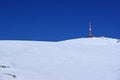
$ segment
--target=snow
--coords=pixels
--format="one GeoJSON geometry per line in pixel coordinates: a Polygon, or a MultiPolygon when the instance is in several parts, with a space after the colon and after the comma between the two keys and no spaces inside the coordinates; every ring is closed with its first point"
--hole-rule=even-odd
{"type": "Polygon", "coordinates": [[[120,80],[120,43],[117,39],[101,37],[95,37],[93,38],[81,38],[68,40],[64,41],[56,42],[34,41],[12,41],[6,40],[0,41],[0,65],[9,66],[9,68],[1,68],[0,66],[0,80],[120,80]],[[12,75],[15,75],[16,77],[15,79],[12,75]],[[6,75],[9,74],[11,74],[10,75],[6,75]]]}

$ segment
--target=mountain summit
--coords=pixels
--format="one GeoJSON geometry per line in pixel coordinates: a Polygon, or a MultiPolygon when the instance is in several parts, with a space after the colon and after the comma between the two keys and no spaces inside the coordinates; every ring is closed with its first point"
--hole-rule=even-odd
{"type": "Polygon", "coordinates": [[[0,80],[120,80],[120,41],[117,39],[101,37],[94,37],[92,38],[84,38],[74,39],[56,42],[35,41],[14,41],[4,40],[0,41],[0,80]]]}

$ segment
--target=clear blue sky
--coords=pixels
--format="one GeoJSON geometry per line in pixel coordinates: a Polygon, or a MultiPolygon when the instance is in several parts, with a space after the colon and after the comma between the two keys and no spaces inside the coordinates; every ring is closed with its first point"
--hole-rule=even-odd
{"type": "Polygon", "coordinates": [[[110,0],[98,0],[100,1],[96,0],[0,0],[0,40],[37,40],[56,41],[75,38],[87,37],[88,35],[88,22],[90,21],[92,22],[93,32],[94,36],[103,36],[115,38],[120,38],[120,1],[110,0]]]}

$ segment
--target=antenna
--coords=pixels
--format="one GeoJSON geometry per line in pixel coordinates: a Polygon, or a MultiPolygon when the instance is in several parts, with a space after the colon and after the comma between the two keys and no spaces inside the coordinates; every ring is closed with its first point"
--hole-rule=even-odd
{"type": "Polygon", "coordinates": [[[88,37],[91,38],[93,37],[92,33],[92,29],[91,22],[89,22],[89,30],[88,37]]]}

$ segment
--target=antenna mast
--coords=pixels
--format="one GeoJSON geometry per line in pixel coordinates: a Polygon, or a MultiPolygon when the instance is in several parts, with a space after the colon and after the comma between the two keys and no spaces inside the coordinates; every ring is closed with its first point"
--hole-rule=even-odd
{"type": "Polygon", "coordinates": [[[93,37],[92,33],[92,29],[91,22],[89,22],[89,32],[88,37],[91,38],[93,37]]]}

